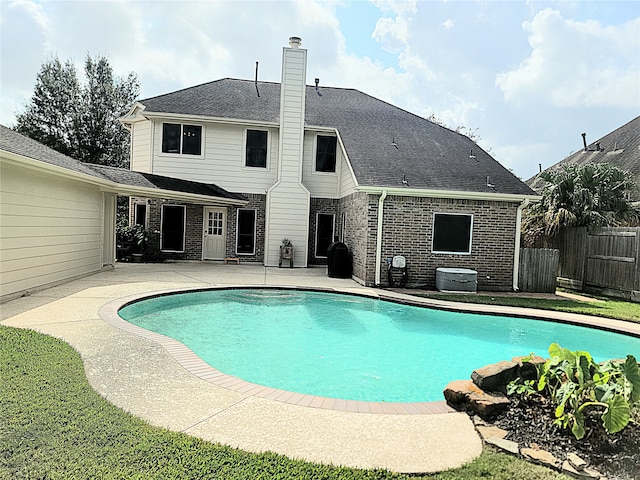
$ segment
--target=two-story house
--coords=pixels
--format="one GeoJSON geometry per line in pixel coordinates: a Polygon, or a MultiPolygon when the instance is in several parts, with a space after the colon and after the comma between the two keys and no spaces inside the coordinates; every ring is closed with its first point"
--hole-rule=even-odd
{"type": "Polygon", "coordinates": [[[306,85],[307,53],[296,36],[283,51],[281,83],[224,79],[139,101],[121,121],[131,132],[131,170],[214,184],[249,200],[242,207],[221,207],[136,198],[131,199],[138,222],[159,233],[160,248],[174,259],[215,260],[231,257],[277,267],[283,238],[291,240],[295,249],[294,267],[326,264],[327,248],[336,238],[348,245],[353,259],[353,278],[367,285],[385,285],[388,258],[402,254],[407,260],[410,285],[434,286],[436,267],[474,268],[478,273],[478,287],[487,290],[509,290],[516,284],[520,212],[525,203],[537,198],[534,192],[467,137],[356,90],[306,85]]]}

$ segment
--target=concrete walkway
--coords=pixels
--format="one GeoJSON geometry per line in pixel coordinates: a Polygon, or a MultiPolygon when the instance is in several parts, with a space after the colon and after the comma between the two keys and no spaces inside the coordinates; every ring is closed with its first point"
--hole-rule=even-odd
{"type": "MultiPolygon", "coordinates": [[[[117,268],[35,293],[0,305],[0,318],[4,325],[33,329],[63,339],[75,348],[82,356],[88,381],[98,392],[114,404],[152,424],[253,452],[272,451],[293,458],[328,464],[365,468],[385,468],[399,472],[431,472],[457,467],[472,460],[481,453],[482,445],[467,415],[462,413],[414,414],[386,409],[371,413],[351,409],[322,408],[321,404],[306,405],[271,399],[273,395],[254,395],[250,390],[231,386],[227,388],[208,380],[206,369],[180,356],[185,350],[175,351],[152,336],[144,336],[101,318],[100,312],[121,298],[167,290],[232,285],[319,287],[372,295],[382,295],[408,299],[407,295],[363,287],[350,280],[327,278],[325,268],[293,269],[266,268],[253,265],[228,265],[199,263],[119,264],[117,268]]],[[[422,302],[448,308],[454,304],[426,300],[422,302]]],[[[624,322],[623,328],[630,328],[640,336],[640,327],[624,322]]],[[[596,320],[617,328],[622,322],[596,320]]],[[[594,319],[590,317],[574,316],[585,323],[594,319]]],[[[513,309],[493,307],[507,313],[513,313],[513,309]]]]}

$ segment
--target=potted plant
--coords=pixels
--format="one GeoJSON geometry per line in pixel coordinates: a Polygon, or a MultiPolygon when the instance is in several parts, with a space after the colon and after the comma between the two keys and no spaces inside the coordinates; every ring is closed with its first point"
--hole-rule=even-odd
{"type": "Polygon", "coordinates": [[[149,232],[141,225],[134,225],[118,226],[117,233],[117,244],[120,252],[119,257],[126,259],[128,258],[137,263],[142,261],[142,255],[147,247],[149,239],[149,232]]]}
{"type": "Polygon", "coordinates": [[[291,269],[293,266],[294,250],[293,243],[289,239],[285,237],[282,241],[280,248],[280,252],[279,267],[282,267],[282,260],[289,260],[291,269]]]}

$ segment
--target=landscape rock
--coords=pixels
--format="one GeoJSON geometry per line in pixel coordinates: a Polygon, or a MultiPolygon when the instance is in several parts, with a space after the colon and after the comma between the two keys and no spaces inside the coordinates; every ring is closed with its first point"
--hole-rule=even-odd
{"type": "Polygon", "coordinates": [[[458,380],[448,384],[444,391],[444,395],[446,400],[449,405],[458,410],[471,411],[476,413],[484,419],[489,419],[494,417],[507,409],[510,403],[509,399],[502,394],[490,393],[484,391],[471,381],[467,380],[458,380]]]}
{"type": "Polygon", "coordinates": [[[538,464],[540,464],[552,468],[556,469],[560,466],[560,461],[556,457],[550,453],[541,449],[523,448],[519,451],[526,459],[538,464]]]}
{"type": "Polygon", "coordinates": [[[574,468],[569,460],[565,460],[562,465],[561,471],[565,474],[577,479],[592,479],[596,480],[601,478],[601,475],[598,471],[588,468],[582,470],[578,470],[574,468]]]}
{"type": "Polygon", "coordinates": [[[505,430],[495,426],[477,426],[476,429],[482,438],[485,440],[492,437],[499,438],[504,438],[510,433],[505,430]]]}
{"type": "Polygon", "coordinates": [[[580,471],[584,470],[587,467],[588,463],[576,454],[574,453],[570,453],[567,455],[567,459],[570,463],[576,470],[580,471]]]}
{"type": "Polygon", "coordinates": [[[478,387],[487,392],[497,392],[506,393],[506,385],[517,378],[519,365],[516,362],[502,361],[494,364],[487,365],[472,372],[471,378],[478,387]]]}
{"type": "Polygon", "coordinates": [[[546,360],[542,357],[536,356],[528,357],[530,356],[520,356],[512,358],[512,362],[518,364],[518,372],[517,376],[524,380],[537,380],[537,367],[545,363],[546,360]],[[524,361],[525,358],[528,358],[528,361],[524,361]]]}
{"type": "Polygon", "coordinates": [[[519,447],[517,443],[512,441],[496,437],[492,437],[485,440],[487,443],[495,446],[506,452],[516,455],[519,453],[519,447]]]}
{"type": "Polygon", "coordinates": [[[472,420],[474,424],[474,426],[478,427],[479,426],[490,426],[491,424],[483,419],[478,415],[474,415],[472,418],[472,420]]]}

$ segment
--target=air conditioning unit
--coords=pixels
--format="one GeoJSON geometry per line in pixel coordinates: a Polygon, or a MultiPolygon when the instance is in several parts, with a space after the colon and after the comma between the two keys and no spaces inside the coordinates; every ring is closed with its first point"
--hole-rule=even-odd
{"type": "Polygon", "coordinates": [[[438,291],[469,292],[477,293],[477,271],[469,269],[459,268],[443,268],[436,268],[436,287],[438,291]]]}

